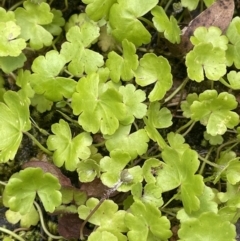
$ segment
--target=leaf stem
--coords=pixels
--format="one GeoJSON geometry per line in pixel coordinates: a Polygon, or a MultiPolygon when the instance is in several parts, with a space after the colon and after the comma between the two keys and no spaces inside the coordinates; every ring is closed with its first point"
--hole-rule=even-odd
{"type": "MultiPolygon", "coordinates": [[[[206,165],[206,162],[203,161],[201,165],[200,169],[198,173],[201,175],[203,174],[204,169],[206,165]]],[[[207,161],[209,157],[212,152],[213,148],[213,145],[208,152],[205,158],[207,161]]]]}
{"type": "Polygon", "coordinates": [[[234,144],[232,146],[227,149],[228,150],[230,150],[235,146],[239,144],[239,141],[237,140],[230,140],[232,141],[227,141],[227,142],[219,146],[217,150],[216,160],[219,158],[221,150],[226,146],[229,145],[234,144]]]}
{"type": "Polygon", "coordinates": [[[182,83],[170,94],[166,99],[165,97],[164,103],[165,103],[172,99],[179,91],[183,89],[189,80],[189,79],[187,76],[182,83]]]}
{"type": "Polygon", "coordinates": [[[138,19],[144,22],[148,25],[152,27],[153,28],[155,28],[152,22],[147,19],[143,17],[139,17],[138,19]]]}
{"type": "Polygon", "coordinates": [[[77,124],[78,127],[79,125],[78,121],[74,120],[64,113],[62,111],[58,110],[56,111],[59,112],[64,118],[72,123],[77,124]]]}
{"type": "Polygon", "coordinates": [[[164,9],[165,12],[167,12],[167,10],[172,3],[173,0],[169,0],[166,5],[164,9]]]}
{"type": "Polygon", "coordinates": [[[161,210],[165,210],[163,209],[168,205],[178,196],[179,196],[179,193],[178,193],[174,195],[165,203],[165,205],[161,207],[161,210]]]}
{"type": "Polygon", "coordinates": [[[34,201],[34,204],[37,209],[37,210],[39,214],[41,225],[44,231],[50,238],[55,239],[61,239],[64,237],[60,236],[56,236],[50,233],[47,229],[45,225],[42,212],[40,207],[36,201],[34,201]]]}
{"type": "Polygon", "coordinates": [[[0,231],[8,234],[16,239],[20,241],[25,241],[25,239],[24,239],[15,233],[5,228],[0,227],[0,231]]]}
{"type": "Polygon", "coordinates": [[[199,155],[198,154],[198,158],[202,161],[213,167],[218,168],[216,169],[221,169],[221,166],[208,160],[205,158],[199,155]]]}
{"type": "Polygon", "coordinates": [[[0,181],[0,184],[4,186],[5,186],[7,185],[8,184],[2,181],[0,181]]]}
{"type": "Polygon", "coordinates": [[[194,120],[191,120],[189,121],[184,125],[179,128],[176,132],[177,133],[179,133],[183,130],[190,126],[194,123],[194,120]]]}
{"type": "Polygon", "coordinates": [[[227,87],[231,89],[232,89],[232,86],[225,81],[225,79],[221,78],[219,79],[220,83],[221,83],[227,87]]]}
{"type": "Polygon", "coordinates": [[[10,8],[9,7],[8,11],[13,11],[14,10],[19,6],[23,4],[24,0],[23,0],[21,1],[20,1],[15,4],[10,8]]]}
{"type": "Polygon", "coordinates": [[[193,127],[196,123],[197,122],[193,122],[190,126],[182,135],[183,137],[187,135],[192,129],[193,127]]]}
{"type": "Polygon", "coordinates": [[[42,151],[51,156],[52,154],[52,152],[48,150],[48,149],[41,145],[41,144],[33,135],[28,132],[22,132],[29,137],[31,140],[32,138],[32,140],[42,151]]]}

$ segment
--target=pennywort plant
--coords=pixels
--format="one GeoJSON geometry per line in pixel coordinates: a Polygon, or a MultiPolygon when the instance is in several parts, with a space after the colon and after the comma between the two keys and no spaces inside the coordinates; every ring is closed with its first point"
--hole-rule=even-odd
{"type": "MultiPolygon", "coordinates": [[[[180,1],[171,11],[172,1],[142,0],[84,0],[80,3],[82,12],[67,15],[58,8],[57,1],[28,1],[18,2],[9,9],[5,6],[0,7],[0,101],[0,161],[2,168],[12,162],[18,167],[0,182],[4,187],[1,200],[6,210],[6,218],[11,223],[20,222],[21,227],[31,228],[40,222],[47,236],[54,239],[137,241],[170,240],[175,227],[180,241],[196,240],[233,241],[236,235],[235,224],[240,216],[239,207],[240,162],[238,145],[240,141],[239,116],[239,97],[236,91],[240,89],[239,59],[240,17],[233,17],[226,31],[215,25],[206,28],[203,20],[185,43],[193,46],[189,52],[175,55],[175,51],[183,41],[180,23],[187,16],[183,13],[197,8],[199,1],[180,1]],[[18,153],[25,148],[25,139],[31,139],[36,156],[45,153],[46,159],[16,161],[18,153]],[[58,235],[51,234],[44,225],[43,212],[58,216],[58,235]],[[73,226],[66,231],[63,227],[73,226]]],[[[217,0],[223,11],[227,11],[225,0],[217,0]]],[[[207,9],[215,1],[200,1],[207,9]]],[[[25,238],[13,234],[19,241],[25,238]]],[[[9,230],[2,228],[1,231],[12,234],[9,230]]],[[[70,1],[65,3],[70,6],[70,1]]]]}

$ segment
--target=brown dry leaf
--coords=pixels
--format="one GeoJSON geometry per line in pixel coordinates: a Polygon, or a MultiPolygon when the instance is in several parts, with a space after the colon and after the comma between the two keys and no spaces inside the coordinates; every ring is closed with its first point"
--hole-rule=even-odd
{"type": "MultiPolygon", "coordinates": [[[[100,198],[104,196],[109,188],[103,184],[101,180],[98,177],[91,182],[87,183],[82,183],[80,189],[81,191],[85,191],[86,192],[88,197],[93,197],[100,198]]],[[[109,197],[115,196],[118,192],[116,191],[109,197]]]]}
{"type": "MultiPolygon", "coordinates": [[[[58,231],[60,235],[67,239],[75,239],[79,238],[80,233],[79,233],[81,225],[82,225],[83,221],[79,219],[78,214],[65,214],[61,216],[58,221],[58,231]]],[[[91,231],[85,227],[84,228],[84,234],[90,235],[91,231]]]]}
{"type": "Polygon", "coordinates": [[[31,161],[24,163],[22,167],[24,169],[28,167],[37,167],[41,168],[44,172],[48,172],[57,177],[61,186],[72,186],[70,179],[68,178],[63,174],[62,173],[60,169],[54,165],[48,162],[36,160],[31,160],[31,161]]]}
{"type": "Polygon", "coordinates": [[[208,27],[213,26],[219,27],[222,31],[223,32],[226,30],[230,23],[232,19],[235,5],[234,4],[234,0],[218,0],[208,8],[205,10],[190,22],[189,25],[182,30],[181,42],[177,47],[180,54],[185,54],[190,51],[193,47],[192,43],[190,42],[190,38],[193,34],[196,28],[202,26],[208,27]]]}

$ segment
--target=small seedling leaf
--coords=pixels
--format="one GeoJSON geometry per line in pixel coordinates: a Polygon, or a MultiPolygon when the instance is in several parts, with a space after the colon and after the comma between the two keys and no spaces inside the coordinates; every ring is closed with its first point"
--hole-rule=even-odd
{"type": "Polygon", "coordinates": [[[50,135],[47,140],[47,145],[50,150],[54,150],[53,159],[56,166],[61,167],[64,163],[66,169],[70,171],[75,171],[80,160],[78,159],[87,159],[91,153],[89,147],[92,143],[92,139],[89,133],[83,132],[72,138],[71,130],[67,122],[61,119],[59,122],[52,125],[52,131],[55,135],[50,135]]]}
{"type": "Polygon", "coordinates": [[[76,83],[74,80],[64,77],[58,76],[60,72],[66,63],[65,58],[56,51],[52,49],[52,51],[47,52],[46,56],[40,56],[35,59],[32,65],[32,69],[34,73],[31,76],[30,82],[32,87],[37,94],[43,94],[48,100],[53,101],[59,101],[63,99],[63,97],[67,98],[71,97],[75,89],[76,83]]]}
{"type": "Polygon", "coordinates": [[[157,55],[150,53],[146,53],[140,60],[139,66],[138,68],[135,72],[136,78],[136,82],[141,86],[146,86],[155,83],[155,85],[153,89],[150,93],[148,97],[151,102],[159,100],[161,100],[169,89],[170,89],[172,85],[172,81],[171,68],[168,61],[164,57],[160,56],[155,56],[157,55]]]}

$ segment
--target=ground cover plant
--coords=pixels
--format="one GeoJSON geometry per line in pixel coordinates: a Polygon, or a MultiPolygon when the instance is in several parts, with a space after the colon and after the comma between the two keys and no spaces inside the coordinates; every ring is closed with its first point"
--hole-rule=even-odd
{"type": "Polygon", "coordinates": [[[0,14],[0,131],[1,223],[1,240],[42,240],[141,241],[192,240],[233,241],[237,236],[235,225],[240,216],[240,178],[239,145],[240,139],[239,116],[240,63],[239,59],[240,19],[237,15],[239,7],[233,0],[184,0],[180,2],[160,0],[112,0],[50,1],[38,0],[16,1],[1,1],[0,14]],[[4,217],[7,222],[2,225],[4,217]]]}

